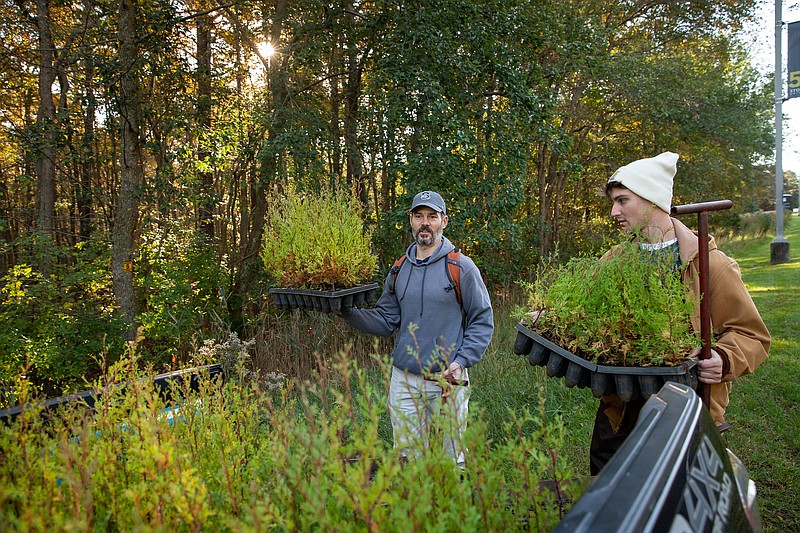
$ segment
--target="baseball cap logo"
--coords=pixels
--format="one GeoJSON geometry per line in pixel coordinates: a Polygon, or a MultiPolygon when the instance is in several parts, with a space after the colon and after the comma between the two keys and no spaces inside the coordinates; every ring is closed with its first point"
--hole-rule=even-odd
{"type": "Polygon", "coordinates": [[[431,193],[426,191],[421,194],[421,199],[425,200],[429,200],[431,197],[431,193]]]}

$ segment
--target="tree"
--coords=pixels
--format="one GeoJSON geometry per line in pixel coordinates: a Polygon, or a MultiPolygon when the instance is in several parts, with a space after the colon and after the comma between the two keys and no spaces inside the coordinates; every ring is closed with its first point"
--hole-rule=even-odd
{"type": "MultiPolygon", "coordinates": [[[[196,17],[197,65],[196,71],[197,85],[197,124],[201,137],[208,134],[211,129],[212,113],[212,21],[209,13],[201,13],[196,17]]],[[[211,152],[206,148],[202,148],[197,152],[198,163],[203,167],[200,173],[199,227],[202,234],[210,243],[214,238],[214,212],[213,175],[210,169],[206,168],[210,162],[211,152]]]]}
{"type": "Polygon", "coordinates": [[[115,299],[126,327],[125,340],[132,341],[136,335],[136,309],[133,282],[134,235],[138,219],[139,197],[144,175],[140,119],[141,107],[139,80],[139,41],[138,30],[140,22],[138,3],[134,0],[120,0],[118,15],[118,37],[119,43],[118,62],[120,67],[117,100],[120,123],[121,152],[120,183],[116,196],[115,214],[112,229],[112,274],[115,299]]]}
{"type": "MultiPolygon", "coordinates": [[[[590,222],[606,212],[594,193],[615,169],[632,160],[671,150],[683,155],[675,199],[691,196],[696,201],[704,195],[698,187],[710,183],[709,195],[724,195],[757,183],[758,159],[769,154],[765,141],[769,128],[767,119],[743,121],[739,114],[769,113],[762,86],[755,83],[756,73],[746,69],[731,37],[752,9],[753,2],[733,2],[697,3],[680,7],[670,2],[599,3],[583,2],[573,5],[573,22],[567,24],[579,38],[568,38],[570,31],[552,40],[558,55],[547,85],[556,89],[555,110],[548,122],[550,130],[559,133],[535,147],[539,210],[540,254],[546,255],[556,241],[563,247],[580,226],[591,228],[590,222]]],[[[546,56],[540,56],[539,64],[545,64],[546,56]]]]}
{"type": "MultiPolygon", "coordinates": [[[[37,223],[38,229],[46,240],[52,243],[54,230],[55,184],[56,142],[57,133],[56,110],[52,87],[56,78],[55,55],[55,46],[53,40],[49,0],[36,0],[36,14],[35,18],[26,12],[24,6],[20,5],[24,16],[35,23],[38,35],[39,67],[38,79],[39,103],[36,121],[35,165],[37,178],[37,223]]],[[[51,269],[50,254],[41,254],[39,265],[41,272],[46,273],[51,269]]]]}

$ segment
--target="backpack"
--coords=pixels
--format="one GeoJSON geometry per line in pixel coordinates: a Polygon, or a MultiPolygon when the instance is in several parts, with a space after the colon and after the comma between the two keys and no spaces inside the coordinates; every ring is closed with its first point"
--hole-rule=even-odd
{"type": "MultiPolygon", "coordinates": [[[[460,258],[461,254],[459,248],[455,248],[447,254],[445,262],[446,273],[450,282],[449,286],[445,289],[446,291],[455,290],[457,301],[463,308],[460,283],[460,277],[461,271],[460,258]]],[[[391,278],[389,287],[390,293],[394,294],[397,277],[403,263],[407,259],[405,254],[396,260],[390,270],[391,278]]]]}

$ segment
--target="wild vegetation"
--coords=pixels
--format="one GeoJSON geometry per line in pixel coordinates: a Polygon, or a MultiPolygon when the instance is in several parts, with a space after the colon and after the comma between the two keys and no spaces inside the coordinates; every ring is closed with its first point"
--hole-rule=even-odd
{"type": "MultiPolygon", "coordinates": [[[[406,208],[418,189],[439,189],[448,202],[448,236],[476,261],[487,278],[498,310],[520,303],[512,288],[517,280],[532,280],[542,258],[557,254],[559,260],[604,249],[614,238],[605,203],[595,192],[615,167],[668,149],[681,154],[675,204],[729,198],[736,203],[734,212],[712,217],[712,225],[760,234],[763,215],[741,220],[741,214],[771,207],[772,83],[752,70],[740,30],[756,1],[668,2],[415,0],[410,2],[171,2],[0,0],[0,401],[0,408],[115,381],[115,363],[133,351],[140,367],[159,369],[183,367],[236,332],[260,370],[307,380],[343,348],[361,365],[371,362],[370,353],[387,353],[386,343],[341,329],[331,317],[275,311],[264,297],[274,280],[266,273],[260,252],[269,237],[267,212],[276,201],[339,186],[351,192],[379,262],[378,281],[408,242],[406,208]]],[[[46,430],[33,415],[12,433],[3,430],[5,460],[1,507],[11,526],[24,519],[31,528],[119,527],[222,524],[224,517],[212,514],[217,502],[247,525],[270,516],[268,504],[255,502],[255,451],[266,457],[254,418],[246,418],[269,394],[236,404],[251,390],[242,386],[208,398],[206,448],[179,436],[202,435],[201,422],[164,426],[155,413],[161,405],[144,388],[108,401],[106,410],[90,420],[77,410],[46,430]],[[187,456],[208,462],[203,472],[187,456]],[[185,491],[171,494],[177,479],[185,491]]],[[[735,449],[749,449],[773,530],[797,530],[799,521],[782,487],[797,486],[797,404],[794,323],[781,314],[774,360],[733,393],[752,391],[747,411],[732,405],[735,449]]],[[[519,407],[539,405],[537,389],[549,380],[505,352],[513,327],[501,323],[489,357],[472,376],[489,440],[504,443],[509,409],[533,431],[519,407]]],[[[565,454],[575,466],[582,464],[593,401],[575,401],[575,390],[548,389],[544,420],[568,414],[565,454]]],[[[332,495],[361,471],[318,472],[319,459],[298,456],[296,463],[281,463],[289,480],[305,475],[332,495]]],[[[325,511],[321,497],[305,508],[285,486],[278,491],[299,525],[325,511]]],[[[462,484],[435,485],[456,475],[438,466],[429,486],[460,502],[462,484]]],[[[365,503],[330,499],[331,513],[339,517],[365,503]]],[[[523,466],[502,479],[530,489],[523,466]]],[[[445,518],[467,523],[472,517],[447,515],[472,506],[440,507],[445,518]]],[[[509,450],[519,455],[529,448],[510,438],[509,450]]],[[[377,431],[386,442],[386,420],[381,416],[377,431]]],[[[763,301],[763,311],[778,313],[779,306],[763,301]]],[[[190,408],[180,415],[197,422],[190,408]]]]}
{"type": "Polygon", "coordinates": [[[309,530],[420,531],[457,530],[550,530],[583,488],[559,453],[565,439],[560,417],[547,418],[543,401],[503,420],[503,438],[490,442],[484,437],[485,423],[476,415],[464,443],[470,450],[468,467],[462,472],[441,449],[447,426],[434,420],[431,443],[419,461],[404,462],[381,435],[380,426],[386,423],[385,391],[390,365],[379,359],[369,374],[341,353],[330,367],[323,365],[314,381],[297,384],[272,375],[254,379],[247,365],[247,347],[234,338],[225,343],[206,346],[205,354],[230,362],[227,381],[203,379],[197,395],[184,386],[172,389],[173,401],[167,402],[127,359],[114,366],[98,382],[107,392],[92,411],[76,402],[46,423],[36,408],[29,409],[10,427],[0,426],[0,450],[5,458],[0,467],[0,522],[5,529],[90,530],[309,530]],[[112,387],[123,380],[128,384],[124,391],[112,387]],[[548,478],[553,490],[539,484],[548,478]]]}
{"type": "MultiPolygon", "coordinates": [[[[397,518],[419,520],[423,530],[458,524],[460,530],[548,530],[545,520],[557,520],[558,506],[543,506],[539,515],[528,504],[544,494],[529,489],[535,481],[587,474],[589,441],[598,401],[587,389],[570,388],[513,353],[516,320],[510,310],[525,302],[525,294],[497,289],[492,293],[498,326],[484,360],[471,370],[470,444],[475,461],[468,464],[465,479],[434,452],[411,468],[399,469],[391,448],[391,427],[385,409],[386,377],[381,355],[391,351],[362,337],[346,338],[331,316],[294,311],[264,326],[273,336],[253,343],[231,335],[217,342],[208,340],[198,349],[192,364],[219,360],[226,367],[227,383],[211,382],[178,406],[157,396],[147,380],[136,381],[127,394],[110,395],[92,416],[78,404],[64,411],[54,424],[44,424],[33,408],[14,427],[0,426],[0,523],[9,528],[67,529],[116,526],[144,530],[211,528],[246,530],[292,523],[298,528],[356,524],[366,531],[368,519],[391,531],[397,518]],[[313,378],[308,385],[267,369],[273,364],[313,378]],[[249,359],[257,343],[267,343],[277,359],[249,359]],[[266,437],[279,437],[293,444],[288,455],[266,437]],[[420,489],[418,501],[399,486],[404,483],[420,489]],[[485,483],[486,490],[475,493],[484,500],[467,499],[474,487],[485,483]],[[379,471],[376,483],[368,482],[374,459],[379,471]],[[344,360],[336,352],[347,344],[352,345],[344,360]]],[[[768,259],[771,238],[725,240],[720,246],[739,262],[746,283],[774,338],[769,359],[753,374],[735,382],[727,418],[734,426],[724,435],[728,446],[743,460],[756,484],[765,532],[796,531],[800,526],[800,513],[790,492],[800,479],[798,428],[800,401],[800,338],[796,326],[796,282],[800,260],[770,266],[768,259]]],[[[142,376],[129,361],[109,367],[94,383],[103,386],[142,376]]],[[[793,216],[786,227],[792,250],[800,248],[800,220],[793,216]]],[[[581,487],[564,485],[565,495],[577,497],[581,487]]],[[[32,400],[36,393],[23,386],[23,403],[32,400]]]]}

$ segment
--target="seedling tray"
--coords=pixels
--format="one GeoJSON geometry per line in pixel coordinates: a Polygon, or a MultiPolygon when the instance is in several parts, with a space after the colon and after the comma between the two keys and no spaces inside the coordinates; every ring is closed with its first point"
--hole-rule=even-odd
{"type": "MultiPolygon", "coordinates": [[[[168,403],[180,401],[174,394],[182,391],[180,387],[188,380],[190,390],[198,392],[202,379],[219,377],[225,379],[221,363],[209,365],[174,371],[157,375],[153,379],[154,385],[164,401],[168,403]],[[172,388],[175,384],[179,388],[172,388]]],[[[64,396],[47,399],[41,402],[41,416],[44,421],[50,421],[57,415],[60,408],[72,403],[82,402],[87,408],[93,408],[100,397],[112,390],[117,391],[125,390],[131,383],[125,382],[110,386],[106,389],[91,389],[64,396]]],[[[34,407],[25,405],[0,410],[0,422],[9,424],[16,420],[25,410],[34,407]]]]}
{"type": "Polygon", "coordinates": [[[272,288],[268,290],[272,297],[275,307],[286,309],[311,309],[326,312],[334,312],[375,301],[376,297],[376,292],[379,286],[376,282],[371,284],[333,291],[324,291],[308,289],[282,288],[272,288]]]}
{"type": "Polygon", "coordinates": [[[697,384],[696,371],[696,361],[688,359],[680,365],[667,367],[626,367],[595,364],[568,351],[529,329],[520,322],[516,327],[518,332],[515,341],[514,352],[519,355],[528,355],[529,364],[536,366],[545,366],[549,377],[564,378],[567,387],[591,388],[593,395],[598,398],[610,394],[617,394],[622,400],[627,402],[641,395],[647,398],[657,393],[668,380],[696,388],[697,384]]]}

